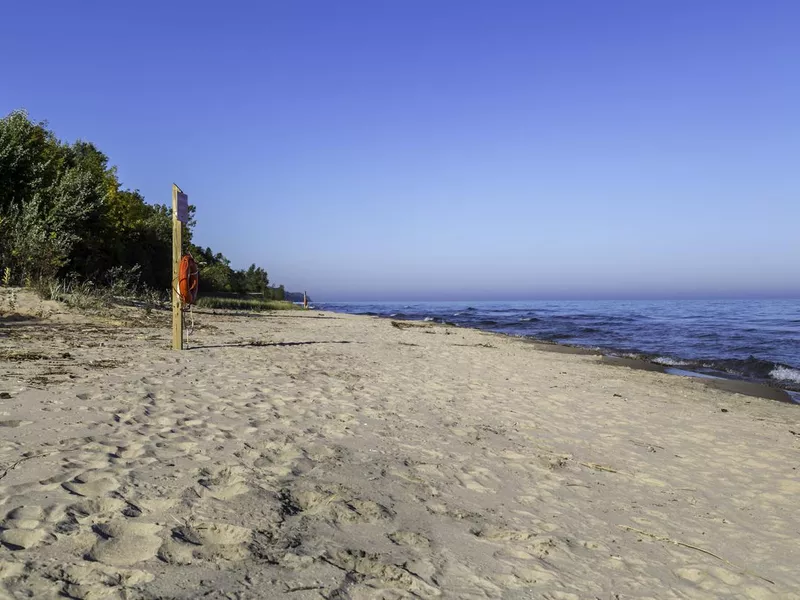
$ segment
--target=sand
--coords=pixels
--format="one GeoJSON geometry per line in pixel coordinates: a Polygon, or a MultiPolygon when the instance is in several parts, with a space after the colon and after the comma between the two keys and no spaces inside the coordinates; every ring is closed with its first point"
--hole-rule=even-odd
{"type": "Polygon", "coordinates": [[[0,598],[508,598],[800,598],[800,406],[710,388],[696,380],[605,363],[600,357],[548,351],[546,347],[475,331],[422,324],[399,328],[387,320],[308,311],[261,314],[196,314],[190,350],[180,353],[169,350],[168,314],[127,309],[111,314],[76,314],[56,305],[38,303],[22,295],[16,308],[22,316],[0,319],[0,598]]]}

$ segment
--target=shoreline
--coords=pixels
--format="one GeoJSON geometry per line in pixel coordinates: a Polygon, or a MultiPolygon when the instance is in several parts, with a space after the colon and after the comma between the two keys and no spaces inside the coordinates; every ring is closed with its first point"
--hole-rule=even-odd
{"type": "MultiPolygon", "coordinates": [[[[578,355],[598,356],[603,363],[615,366],[623,366],[631,369],[661,373],[677,377],[685,377],[696,380],[710,387],[740,394],[794,404],[800,404],[800,395],[795,398],[790,391],[775,387],[765,383],[722,377],[716,377],[666,366],[643,358],[628,358],[605,353],[586,348],[564,344],[543,342],[541,340],[518,338],[527,343],[532,343],[544,351],[578,355]]],[[[508,336],[501,333],[491,332],[497,335],[513,338],[518,336],[508,336]]]]}
{"type": "MultiPolygon", "coordinates": [[[[492,334],[521,340],[535,345],[544,351],[578,355],[598,356],[603,363],[616,366],[622,366],[637,370],[656,372],[677,377],[685,377],[696,380],[710,387],[744,395],[794,404],[800,404],[800,394],[793,392],[765,383],[721,376],[717,377],[667,366],[642,358],[629,358],[608,353],[598,350],[554,342],[548,342],[520,336],[509,335],[497,332],[491,332],[492,334]]],[[[482,331],[475,328],[469,328],[478,331],[482,331]]]]}
{"type": "Polygon", "coordinates": [[[786,389],[770,382],[735,377],[730,374],[722,372],[714,374],[691,371],[659,363],[644,357],[633,357],[621,356],[604,350],[573,345],[566,343],[538,339],[532,336],[509,334],[493,330],[467,326],[429,318],[423,319],[401,318],[376,314],[363,314],[329,311],[333,314],[340,314],[384,320],[395,320],[401,322],[421,323],[430,326],[450,327],[478,332],[484,334],[500,336],[507,339],[513,339],[537,346],[543,351],[584,356],[597,356],[606,364],[627,367],[632,369],[655,372],[677,377],[685,377],[697,380],[710,387],[735,393],[792,404],[800,404],[800,392],[786,389]]]}

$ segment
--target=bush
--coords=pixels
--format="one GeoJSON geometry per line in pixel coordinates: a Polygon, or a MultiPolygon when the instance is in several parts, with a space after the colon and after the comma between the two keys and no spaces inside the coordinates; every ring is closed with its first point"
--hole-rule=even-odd
{"type": "Polygon", "coordinates": [[[141,289],[141,268],[138,263],[129,268],[118,266],[113,267],[106,272],[104,277],[106,286],[111,294],[116,297],[134,297],[138,296],[141,289]]]}

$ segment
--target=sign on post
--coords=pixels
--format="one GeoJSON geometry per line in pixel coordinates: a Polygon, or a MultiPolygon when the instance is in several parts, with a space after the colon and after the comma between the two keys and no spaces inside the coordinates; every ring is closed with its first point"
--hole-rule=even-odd
{"type": "Polygon", "coordinates": [[[176,219],[185,225],[188,221],[188,195],[178,190],[177,196],[176,219]]]}

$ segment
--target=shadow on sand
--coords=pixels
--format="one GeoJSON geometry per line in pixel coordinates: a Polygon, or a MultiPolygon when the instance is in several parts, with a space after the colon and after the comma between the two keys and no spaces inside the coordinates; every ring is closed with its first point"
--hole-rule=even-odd
{"type": "Polygon", "coordinates": [[[189,350],[193,350],[217,348],[252,347],[282,347],[301,346],[319,344],[341,344],[362,343],[364,342],[340,341],[314,341],[292,342],[266,342],[253,341],[247,342],[213,345],[192,346],[189,350]]]}
{"type": "Polygon", "coordinates": [[[42,318],[30,315],[25,315],[13,313],[14,314],[9,314],[0,316],[0,325],[15,323],[36,321],[40,321],[42,318]]]}
{"type": "Polygon", "coordinates": [[[276,310],[268,310],[255,312],[249,311],[241,311],[224,309],[194,308],[193,311],[195,315],[221,316],[234,317],[257,318],[274,318],[278,317],[285,318],[327,319],[339,319],[342,317],[330,316],[321,314],[313,315],[306,313],[296,314],[300,311],[276,310]]]}

